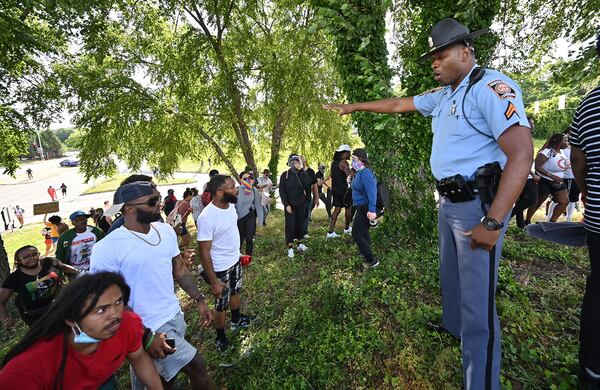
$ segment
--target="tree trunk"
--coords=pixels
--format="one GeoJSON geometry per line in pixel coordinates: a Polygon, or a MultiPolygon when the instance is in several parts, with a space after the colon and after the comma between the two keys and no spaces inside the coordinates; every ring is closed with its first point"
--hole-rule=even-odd
{"type": "Polygon", "coordinates": [[[237,180],[239,177],[235,167],[231,161],[226,155],[220,146],[203,128],[199,127],[198,130],[199,134],[212,145],[215,150],[223,162],[225,163],[232,174],[237,180]]]}
{"type": "Polygon", "coordinates": [[[1,235],[0,236],[0,282],[4,281],[6,278],[10,273],[10,266],[8,260],[8,256],[5,248],[3,239],[1,235]]]}
{"type": "Polygon", "coordinates": [[[285,108],[281,108],[278,115],[273,127],[272,136],[270,156],[268,167],[271,173],[271,179],[273,184],[277,185],[278,173],[278,166],[280,158],[281,145],[282,143],[284,132],[288,122],[289,116],[285,108]]]}

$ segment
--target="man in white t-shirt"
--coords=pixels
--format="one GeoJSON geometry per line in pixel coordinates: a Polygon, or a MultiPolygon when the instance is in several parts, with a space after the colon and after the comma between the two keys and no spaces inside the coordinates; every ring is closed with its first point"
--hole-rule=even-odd
{"type": "Polygon", "coordinates": [[[200,274],[206,282],[210,284],[212,292],[216,299],[215,309],[216,347],[219,352],[227,351],[231,345],[225,334],[225,311],[229,305],[231,312],[231,319],[230,328],[234,330],[245,329],[250,325],[250,319],[240,314],[240,292],[242,284],[242,267],[240,263],[240,239],[237,224],[237,213],[234,205],[237,201],[237,195],[238,191],[232,178],[223,174],[212,177],[207,187],[212,197],[212,202],[204,208],[197,221],[198,231],[197,240],[203,269],[200,274]]]}
{"type": "MultiPolygon", "coordinates": [[[[203,326],[208,326],[212,319],[212,313],[208,307],[179,251],[176,233],[170,225],[159,222],[160,216],[161,198],[153,183],[140,181],[126,184],[118,188],[114,197],[113,208],[118,208],[123,214],[124,224],[95,246],[92,255],[91,272],[110,271],[122,274],[131,289],[129,305],[142,319],[145,326],[150,329],[151,335],[145,343],[145,347],[153,358],[158,371],[167,387],[173,380],[181,370],[189,377],[192,389],[200,389],[213,388],[203,359],[196,349],[184,339],[186,328],[186,324],[174,288],[174,278],[181,287],[197,303],[203,326]],[[165,343],[165,338],[175,339],[174,349],[165,343]]],[[[132,375],[132,389],[140,388],[137,379],[132,375]]]]}

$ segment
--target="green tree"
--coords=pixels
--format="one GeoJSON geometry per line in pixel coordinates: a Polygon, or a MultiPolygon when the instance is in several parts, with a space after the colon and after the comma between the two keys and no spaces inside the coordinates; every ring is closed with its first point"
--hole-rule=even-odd
{"type": "Polygon", "coordinates": [[[281,148],[305,144],[307,139],[320,138],[319,148],[332,147],[343,138],[348,138],[348,126],[331,116],[322,115],[320,103],[335,94],[336,73],[326,58],[330,52],[322,37],[307,31],[313,16],[306,7],[292,2],[276,3],[283,8],[272,7],[273,3],[264,1],[242,4],[230,1],[219,1],[205,4],[161,2],[116,3],[115,19],[105,20],[92,39],[110,44],[95,44],[76,60],[58,67],[74,102],[75,120],[85,135],[81,143],[82,170],[89,176],[113,173],[115,154],[134,168],[147,161],[165,174],[173,173],[181,158],[216,156],[234,173],[239,160],[255,169],[258,161],[268,162],[276,172],[281,148]],[[294,131],[286,135],[285,128],[294,125],[294,131]],[[146,77],[140,83],[140,73],[146,77]]]}
{"type": "MultiPolygon", "coordinates": [[[[429,120],[413,115],[396,116],[365,113],[354,113],[352,119],[372,158],[375,171],[391,188],[392,198],[391,223],[386,223],[387,230],[396,233],[401,228],[405,237],[430,237],[435,228],[433,188],[428,161],[431,145],[431,134],[429,120]]],[[[377,100],[391,96],[391,73],[385,41],[385,15],[392,2],[379,0],[316,0],[312,3],[317,6],[324,21],[323,25],[333,38],[337,49],[336,64],[342,78],[344,91],[349,102],[377,100]]],[[[435,86],[428,65],[416,62],[419,55],[427,50],[427,38],[432,25],[445,17],[453,16],[474,30],[490,26],[499,8],[499,1],[473,1],[435,3],[435,7],[424,1],[400,1],[395,4],[394,17],[400,33],[399,41],[408,43],[399,48],[398,54],[402,65],[400,70],[402,90],[408,95],[414,95],[425,91],[435,86]]],[[[478,45],[481,60],[485,61],[496,39],[492,35],[478,45]]]]}
{"type": "Polygon", "coordinates": [[[40,138],[41,142],[46,158],[55,158],[63,156],[63,146],[56,134],[51,130],[46,130],[40,133],[40,138]]]}

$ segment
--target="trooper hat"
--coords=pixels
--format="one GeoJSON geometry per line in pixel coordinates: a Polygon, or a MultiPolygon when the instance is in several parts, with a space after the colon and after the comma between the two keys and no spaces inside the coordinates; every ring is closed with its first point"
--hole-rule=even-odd
{"type": "Polygon", "coordinates": [[[120,186],[116,191],[113,200],[113,206],[104,212],[104,215],[112,217],[118,213],[126,203],[145,196],[155,193],[155,187],[152,182],[138,181],[136,182],[130,183],[120,186]]]}
{"type": "Polygon", "coordinates": [[[452,18],[445,18],[434,25],[429,36],[428,43],[429,51],[423,54],[418,60],[421,61],[429,58],[434,53],[438,51],[449,47],[454,44],[466,41],[471,40],[489,32],[487,28],[470,33],[468,28],[454,19],[452,18]]]}

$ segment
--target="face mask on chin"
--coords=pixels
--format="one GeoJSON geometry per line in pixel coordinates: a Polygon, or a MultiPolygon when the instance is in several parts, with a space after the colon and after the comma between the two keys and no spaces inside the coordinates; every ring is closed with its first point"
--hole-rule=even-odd
{"type": "Polygon", "coordinates": [[[77,332],[72,326],[72,330],[74,334],[74,343],[79,344],[91,344],[98,343],[103,340],[100,340],[96,339],[86,334],[79,326],[75,321],[75,327],[77,328],[77,332]]]}

